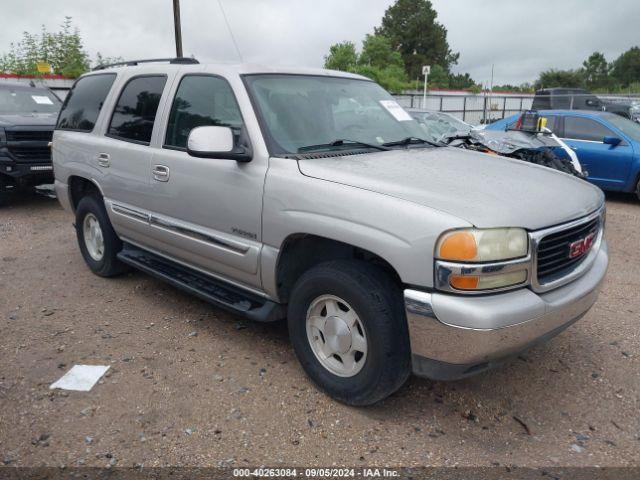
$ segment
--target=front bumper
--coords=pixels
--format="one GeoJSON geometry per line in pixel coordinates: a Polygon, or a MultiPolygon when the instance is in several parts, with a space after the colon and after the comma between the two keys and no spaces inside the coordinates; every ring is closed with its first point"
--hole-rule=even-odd
{"type": "Polygon", "coordinates": [[[583,276],[564,286],[542,294],[537,294],[527,288],[506,293],[476,297],[469,297],[439,293],[430,293],[414,290],[405,290],[404,296],[413,360],[413,371],[417,375],[439,380],[449,380],[466,377],[481,372],[534,345],[545,341],[558,334],[587,313],[596,300],[608,266],[608,247],[603,239],[592,267],[583,276]]]}
{"type": "Polygon", "coordinates": [[[53,183],[53,167],[51,161],[33,162],[18,163],[7,157],[0,156],[0,173],[16,180],[25,179],[51,180],[46,182],[42,181],[39,183],[53,183]]]}

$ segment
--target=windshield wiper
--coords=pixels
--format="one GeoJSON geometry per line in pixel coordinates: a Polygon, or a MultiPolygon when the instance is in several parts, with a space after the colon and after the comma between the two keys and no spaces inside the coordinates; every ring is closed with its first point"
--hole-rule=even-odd
{"type": "Polygon", "coordinates": [[[297,152],[299,153],[323,149],[329,149],[332,147],[350,146],[370,148],[382,151],[386,151],[390,150],[384,145],[379,145],[371,144],[359,141],[346,139],[337,139],[332,142],[324,144],[311,145],[305,146],[298,148],[297,152]]]}
{"type": "Polygon", "coordinates": [[[417,137],[407,137],[399,141],[389,142],[381,144],[386,147],[401,146],[408,146],[412,144],[428,144],[433,146],[440,147],[444,146],[444,144],[424,139],[417,137]]]}

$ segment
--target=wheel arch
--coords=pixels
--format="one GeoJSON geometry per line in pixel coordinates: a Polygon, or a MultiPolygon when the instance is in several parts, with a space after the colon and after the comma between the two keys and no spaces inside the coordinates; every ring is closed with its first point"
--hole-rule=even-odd
{"type": "Polygon", "coordinates": [[[89,194],[96,194],[101,198],[103,198],[102,190],[98,184],[94,179],[90,179],[77,175],[73,175],[68,178],[69,199],[72,211],[75,212],[79,202],[85,196],[89,194]]]}
{"type": "Polygon", "coordinates": [[[314,266],[327,261],[343,259],[354,259],[363,261],[377,266],[389,274],[394,282],[402,284],[400,275],[390,262],[381,256],[365,248],[334,239],[313,234],[301,233],[294,233],[286,237],[282,244],[278,254],[275,272],[275,283],[278,299],[284,303],[288,302],[289,296],[293,287],[302,274],[314,266]]]}

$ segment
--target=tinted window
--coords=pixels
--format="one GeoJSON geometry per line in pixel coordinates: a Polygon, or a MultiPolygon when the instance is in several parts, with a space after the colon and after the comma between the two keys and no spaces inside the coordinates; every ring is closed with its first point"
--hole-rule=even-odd
{"type": "Polygon", "coordinates": [[[171,108],[165,140],[165,146],[184,148],[186,147],[188,135],[192,129],[201,126],[227,126],[233,128],[235,135],[239,134],[242,123],[241,114],[232,90],[227,81],[221,78],[209,76],[198,76],[184,76],[179,86],[171,108]]]}
{"type": "Polygon", "coordinates": [[[66,98],[59,116],[57,128],[64,129],[86,131],[92,131],[94,127],[100,111],[105,100],[116,77],[116,74],[101,74],[84,77],[78,80],[66,98]]]}
{"type": "Polygon", "coordinates": [[[602,142],[605,136],[615,136],[609,129],[597,122],[588,118],[574,117],[565,117],[565,130],[564,137],[570,139],[593,141],[602,142]]]}
{"type": "Polygon", "coordinates": [[[119,138],[148,144],[150,142],[154,123],[159,103],[166,81],[166,76],[146,76],[134,78],[127,83],[122,91],[115,107],[109,127],[108,134],[119,138]]]}

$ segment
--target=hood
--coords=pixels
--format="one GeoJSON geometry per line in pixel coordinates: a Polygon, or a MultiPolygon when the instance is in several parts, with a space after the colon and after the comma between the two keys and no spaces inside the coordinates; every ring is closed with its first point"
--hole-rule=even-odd
{"type": "Polygon", "coordinates": [[[7,128],[21,126],[19,127],[28,126],[48,126],[55,127],[57,120],[57,113],[27,113],[25,114],[0,114],[0,127],[7,128]]]}
{"type": "Polygon", "coordinates": [[[299,159],[298,163],[301,173],[307,176],[351,186],[398,198],[451,214],[479,228],[504,227],[519,227],[535,230],[563,223],[591,213],[604,203],[604,195],[600,190],[584,181],[551,169],[508,158],[478,153],[456,148],[430,148],[401,150],[327,158],[299,159]]]}

